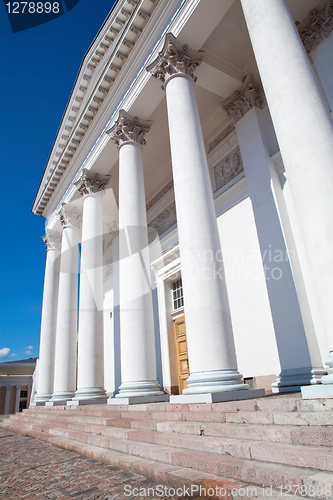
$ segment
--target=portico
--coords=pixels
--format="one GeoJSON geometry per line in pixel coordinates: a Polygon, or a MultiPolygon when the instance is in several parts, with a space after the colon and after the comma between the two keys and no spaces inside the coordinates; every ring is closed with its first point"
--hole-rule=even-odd
{"type": "Polygon", "coordinates": [[[182,8],[178,2],[146,2],[149,12],[133,2],[119,1],[85,60],[57,138],[33,210],[46,218],[47,259],[45,276],[40,357],[40,381],[36,404],[83,404],[108,402],[117,404],[143,401],[206,402],[259,397],[265,391],[285,392],[298,391],[303,384],[313,390],[331,383],[324,364],[330,347],[329,318],[332,279],[330,229],[333,182],[332,119],[319,86],[325,91],[327,81],[317,81],[294,23],[305,25],[309,10],[317,6],[314,0],[296,8],[284,1],[272,0],[273,15],[264,1],[186,2],[182,8]],[[176,393],[181,369],[190,372],[181,395],[176,393]],[[107,47],[96,68],[91,55],[101,44],[107,47]],[[274,52],[268,52],[265,42],[268,32],[274,34],[274,52]],[[182,341],[177,340],[176,318],[183,317],[182,341]],[[122,30],[116,24],[125,16],[122,30]],[[288,64],[282,55],[290,50],[288,64]],[[315,164],[316,188],[312,184],[315,164]],[[124,7],[133,13],[126,18],[124,7]]]}

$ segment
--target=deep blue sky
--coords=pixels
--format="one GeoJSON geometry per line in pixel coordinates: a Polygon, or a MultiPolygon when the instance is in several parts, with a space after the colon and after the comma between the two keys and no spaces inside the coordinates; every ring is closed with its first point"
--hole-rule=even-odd
{"type": "Polygon", "coordinates": [[[24,31],[13,34],[6,13],[4,2],[0,3],[0,55],[1,67],[0,90],[1,102],[0,137],[1,181],[1,212],[0,279],[0,362],[19,360],[38,356],[43,285],[46,251],[41,238],[44,234],[45,220],[30,211],[64,111],[83,58],[85,54],[114,4],[115,0],[80,0],[77,6],[64,15],[46,24],[24,31]],[[11,350],[7,356],[3,356],[6,348],[11,350]]]}

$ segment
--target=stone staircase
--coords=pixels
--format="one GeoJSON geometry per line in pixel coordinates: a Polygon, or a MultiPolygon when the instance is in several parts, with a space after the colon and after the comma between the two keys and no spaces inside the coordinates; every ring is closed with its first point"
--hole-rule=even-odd
{"type": "Polygon", "coordinates": [[[95,405],[83,406],[33,407],[0,422],[2,426],[120,467],[127,468],[164,484],[170,484],[176,488],[191,487],[190,496],[202,496],[229,499],[252,498],[300,498],[333,499],[333,400],[303,400],[298,394],[288,395],[278,395],[252,400],[205,404],[180,404],[160,403],[136,405],[95,405]]]}

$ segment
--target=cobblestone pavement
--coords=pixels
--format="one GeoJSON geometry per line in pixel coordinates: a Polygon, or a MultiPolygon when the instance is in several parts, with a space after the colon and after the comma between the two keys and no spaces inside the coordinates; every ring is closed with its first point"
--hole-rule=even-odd
{"type": "MultiPolygon", "coordinates": [[[[138,499],[144,497],[138,495],[140,489],[156,488],[157,484],[141,475],[88,458],[71,451],[65,450],[38,440],[4,428],[0,428],[0,499],[51,500],[70,500],[74,499],[85,500],[122,500],[134,498],[138,499]]],[[[167,497],[152,493],[149,498],[159,500],[167,497]]]]}

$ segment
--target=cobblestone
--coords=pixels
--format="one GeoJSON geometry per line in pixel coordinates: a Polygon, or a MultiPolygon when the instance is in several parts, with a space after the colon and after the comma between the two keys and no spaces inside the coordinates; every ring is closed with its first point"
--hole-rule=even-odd
{"type": "MultiPolygon", "coordinates": [[[[0,499],[51,500],[71,500],[75,499],[84,500],[130,500],[134,498],[139,499],[143,497],[128,494],[135,488],[142,489],[156,489],[156,483],[138,474],[85,457],[71,451],[65,450],[19,433],[0,428],[0,499]],[[124,488],[127,484],[126,495],[124,488]]],[[[149,499],[163,500],[163,496],[150,495],[149,499]]]]}

